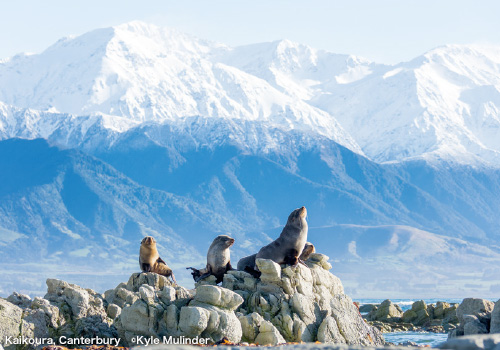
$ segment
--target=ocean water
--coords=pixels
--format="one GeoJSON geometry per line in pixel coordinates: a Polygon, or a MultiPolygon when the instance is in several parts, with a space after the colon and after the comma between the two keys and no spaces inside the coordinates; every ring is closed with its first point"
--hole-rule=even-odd
{"type": "Polygon", "coordinates": [[[415,332],[394,332],[392,333],[385,333],[383,334],[386,341],[391,343],[400,344],[409,341],[417,343],[419,345],[426,345],[431,347],[435,347],[439,345],[447,340],[447,334],[445,333],[415,332]]]}
{"type": "MultiPolygon", "coordinates": [[[[420,345],[425,345],[435,347],[447,340],[447,333],[415,332],[394,332],[392,333],[385,333],[383,334],[386,341],[398,344],[404,343],[408,341],[414,342],[420,345]]],[[[460,304],[464,299],[442,299],[391,299],[392,302],[400,306],[403,311],[410,309],[413,303],[420,300],[424,300],[426,304],[434,304],[440,301],[451,303],[456,303],[460,304]]],[[[358,302],[362,305],[367,304],[379,304],[386,299],[355,299],[354,301],[358,302]]]]}

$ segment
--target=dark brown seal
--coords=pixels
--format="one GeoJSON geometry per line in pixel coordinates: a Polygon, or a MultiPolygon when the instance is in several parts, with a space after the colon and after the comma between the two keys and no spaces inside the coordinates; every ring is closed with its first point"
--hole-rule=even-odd
{"type": "Polygon", "coordinates": [[[227,235],[219,235],[214,240],[208,249],[207,258],[207,263],[206,268],[200,270],[190,267],[187,269],[191,269],[194,280],[197,282],[211,275],[216,276],[216,283],[221,282],[225,273],[232,269],[230,262],[230,252],[229,248],[234,244],[235,240],[227,235]]]}
{"type": "Polygon", "coordinates": [[[150,236],[146,236],[141,242],[139,260],[141,271],[146,272],[153,272],[166,277],[171,277],[173,282],[176,283],[176,281],[173,272],[159,255],[156,245],[156,242],[154,238],[150,236]]]}
{"type": "Polygon", "coordinates": [[[308,227],[306,219],[307,211],[305,207],[295,209],[289,216],[287,222],[280,235],[276,240],[265,246],[260,249],[256,256],[256,259],[269,259],[279,264],[285,264],[296,265],[299,261],[299,256],[303,250],[307,239],[308,227]]]}
{"type": "MultiPolygon", "coordinates": [[[[242,271],[247,271],[247,273],[249,269],[255,270],[255,261],[257,253],[252,255],[241,258],[238,262],[237,266],[237,270],[242,271]]],[[[308,241],[305,245],[303,250],[299,258],[299,262],[303,263],[303,262],[307,261],[311,254],[315,252],[315,248],[313,244],[309,242],[308,241]]]]}

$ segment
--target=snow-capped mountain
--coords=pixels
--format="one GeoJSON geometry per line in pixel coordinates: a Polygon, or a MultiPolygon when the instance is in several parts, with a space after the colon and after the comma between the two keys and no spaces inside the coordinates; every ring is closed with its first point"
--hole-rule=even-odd
{"type": "Polygon", "coordinates": [[[77,115],[100,114],[123,117],[139,122],[165,122],[193,116],[222,117],[229,119],[260,120],[287,130],[303,130],[324,135],[353,150],[361,152],[358,146],[330,114],[281,92],[263,79],[222,63],[210,59],[214,56],[229,49],[221,45],[207,42],[170,30],[138,22],[133,22],[120,26],[97,30],[75,38],[62,39],[39,55],[20,55],[0,64],[0,101],[14,106],[46,111],[55,111],[77,115]]]}
{"type": "Polygon", "coordinates": [[[395,161],[416,157],[453,159],[465,163],[474,163],[478,161],[485,161],[495,166],[500,165],[500,69],[500,47],[447,46],[435,49],[412,61],[381,69],[359,81],[334,87],[326,93],[316,95],[310,103],[333,114],[360,145],[367,156],[376,161],[395,161]]]}
{"type": "MultiPolygon", "coordinates": [[[[479,259],[481,249],[488,247],[488,257],[481,266],[482,271],[498,261],[500,248],[500,142],[498,136],[500,100],[499,49],[457,46],[441,47],[411,61],[389,67],[352,56],[334,54],[285,40],[233,48],[137,21],[115,27],[96,30],[78,37],[62,39],[40,54],[19,55],[0,62],[0,253],[11,260],[0,260],[0,270],[9,272],[13,260],[27,252],[17,268],[0,283],[0,296],[21,283],[24,291],[37,293],[46,277],[62,277],[76,283],[88,278],[101,291],[137,269],[137,244],[144,234],[153,234],[184,282],[190,277],[183,268],[196,263],[201,268],[208,245],[216,234],[234,234],[233,260],[250,253],[277,235],[291,209],[304,205],[308,208],[311,240],[338,264],[336,272],[355,290],[360,284],[353,271],[362,270],[375,279],[370,289],[382,291],[393,264],[387,262],[386,250],[391,250],[400,277],[414,267],[422,277],[443,260],[452,259],[454,268],[463,270],[469,284],[482,284],[481,293],[494,292],[496,287],[485,282],[485,275],[473,277],[470,262],[479,259]],[[21,268],[30,277],[20,282],[18,274],[21,268]],[[104,263],[111,267],[106,273],[97,268],[104,263]],[[445,251],[433,259],[427,253],[445,251]]],[[[403,284],[399,292],[410,292],[421,293],[424,287],[403,284]]],[[[447,275],[433,274],[445,281],[447,275]]]]}

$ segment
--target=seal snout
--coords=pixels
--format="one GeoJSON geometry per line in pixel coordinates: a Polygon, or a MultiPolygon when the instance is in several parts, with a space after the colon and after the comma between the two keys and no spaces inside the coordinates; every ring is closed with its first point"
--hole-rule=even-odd
{"type": "Polygon", "coordinates": [[[302,206],[299,211],[299,214],[301,218],[305,218],[307,215],[307,209],[303,206],[302,206]]]}
{"type": "Polygon", "coordinates": [[[230,247],[234,244],[235,240],[234,238],[229,238],[227,241],[228,247],[230,247]]]}

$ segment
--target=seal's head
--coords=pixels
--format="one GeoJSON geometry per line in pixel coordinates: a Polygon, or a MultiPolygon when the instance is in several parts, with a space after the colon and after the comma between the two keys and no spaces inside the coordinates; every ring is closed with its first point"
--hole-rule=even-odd
{"type": "Polygon", "coordinates": [[[300,258],[302,261],[306,261],[312,253],[315,253],[315,248],[313,244],[307,241],[302,252],[300,256],[300,258]]]}
{"type": "Polygon", "coordinates": [[[289,215],[287,225],[291,225],[299,227],[303,227],[306,223],[307,211],[305,207],[304,206],[296,209],[289,215]]]}
{"type": "Polygon", "coordinates": [[[143,238],[141,242],[141,245],[146,246],[155,246],[156,244],[156,243],[155,239],[151,236],[147,236],[143,238]]]}
{"type": "Polygon", "coordinates": [[[212,246],[216,246],[214,245],[225,247],[223,248],[228,248],[232,246],[234,244],[235,240],[235,239],[227,235],[218,235],[214,240],[212,244],[212,246]]]}

